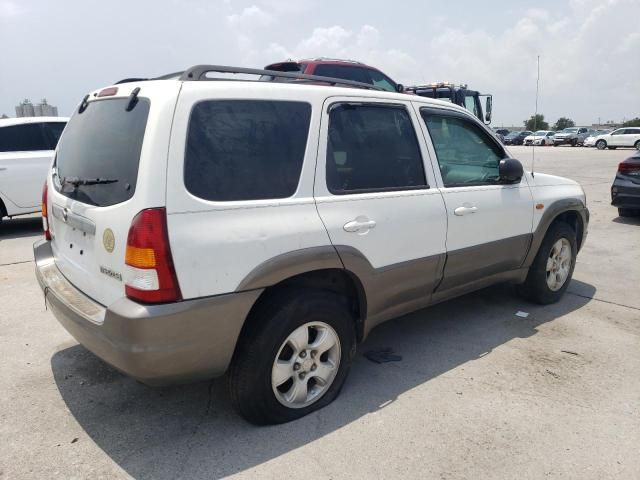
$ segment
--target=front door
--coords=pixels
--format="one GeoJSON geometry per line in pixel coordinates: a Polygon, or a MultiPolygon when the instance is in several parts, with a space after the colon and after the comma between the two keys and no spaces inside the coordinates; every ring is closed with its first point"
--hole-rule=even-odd
{"type": "Polygon", "coordinates": [[[429,162],[423,160],[427,156],[425,139],[415,131],[419,128],[418,119],[409,102],[395,101],[391,103],[368,98],[341,97],[328,99],[324,105],[314,194],[319,214],[347,270],[353,271],[361,280],[367,295],[367,329],[386,319],[426,305],[434,288],[440,280],[445,251],[446,215],[441,194],[435,186],[435,178],[429,162]]]}
{"type": "Polygon", "coordinates": [[[447,109],[433,108],[422,108],[420,111],[437,160],[436,173],[447,211],[448,224],[447,237],[447,259],[440,291],[462,286],[495,274],[520,268],[528,249],[532,230],[533,206],[532,194],[524,177],[518,184],[502,184],[499,179],[498,168],[500,160],[508,156],[503,148],[486,130],[480,123],[465,114],[447,109]]]}

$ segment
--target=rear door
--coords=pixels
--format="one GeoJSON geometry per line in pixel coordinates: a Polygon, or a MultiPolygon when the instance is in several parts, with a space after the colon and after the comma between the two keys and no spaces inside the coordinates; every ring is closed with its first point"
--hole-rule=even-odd
{"type": "Polygon", "coordinates": [[[441,291],[471,283],[495,274],[519,268],[527,252],[531,236],[533,213],[533,202],[531,193],[525,178],[513,185],[501,184],[498,177],[498,167],[500,160],[508,156],[499,142],[474,119],[463,113],[446,109],[422,107],[420,111],[426,131],[430,138],[438,169],[437,174],[446,207],[448,222],[446,245],[447,257],[443,281],[439,288],[441,291]]]}
{"type": "Polygon", "coordinates": [[[315,197],[319,214],[346,268],[362,279],[367,292],[370,326],[388,317],[426,304],[439,279],[445,250],[446,214],[441,196],[434,184],[433,170],[424,166],[429,165],[423,137],[416,135],[417,119],[409,102],[345,97],[328,98],[324,104],[315,182],[315,197]]]}
{"type": "Polygon", "coordinates": [[[55,144],[45,133],[41,123],[34,122],[0,128],[0,190],[12,203],[21,208],[38,208],[41,200],[42,186],[45,180],[47,170],[50,165],[55,144]]]}
{"type": "Polygon", "coordinates": [[[178,82],[154,82],[138,84],[140,91],[136,100],[132,103],[129,96],[136,84],[120,85],[116,96],[99,97],[77,111],[70,120],[58,145],[52,173],[48,178],[49,201],[48,209],[53,251],[57,267],[69,281],[91,298],[107,306],[124,295],[123,272],[128,231],[134,216],[145,208],[164,206],[166,161],[171,120],[179,86],[178,82]],[[77,180],[94,180],[99,178],[108,182],[90,185],[73,184],[77,180]]]}
{"type": "Polygon", "coordinates": [[[619,129],[612,132],[607,142],[608,146],[624,146],[625,142],[625,137],[626,129],[619,129]]]}

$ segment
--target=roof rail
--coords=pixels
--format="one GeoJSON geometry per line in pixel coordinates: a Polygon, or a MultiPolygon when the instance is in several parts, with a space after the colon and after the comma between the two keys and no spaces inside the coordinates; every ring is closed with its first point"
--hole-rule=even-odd
{"type": "MultiPolygon", "coordinates": [[[[205,75],[210,72],[222,73],[243,74],[262,76],[270,76],[276,78],[286,78],[296,80],[301,80],[328,83],[332,85],[343,85],[352,87],[383,91],[383,89],[374,85],[350,80],[312,75],[308,75],[292,72],[281,72],[279,71],[237,67],[214,65],[197,65],[188,69],[181,73],[178,79],[182,81],[213,81],[221,79],[209,78],[205,75]]],[[[161,79],[172,78],[178,75],[177,73],[157,78],[161,79]]],[[[243,81],[252,81],[250,80],[240,80],[243,81]]]]}

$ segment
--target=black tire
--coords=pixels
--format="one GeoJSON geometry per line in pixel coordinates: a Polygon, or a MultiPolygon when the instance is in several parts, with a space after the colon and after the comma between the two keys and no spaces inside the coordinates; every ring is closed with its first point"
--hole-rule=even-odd
{"type": "Polygon", "coordinates": [[[577,146],[577,141],[578,140],[574,139],[572,140],[571,141],[571,146],[573,147],[577,146]]]}
{"type": "Polygon", "coordinates": [[[631,217],[640,216],[640,209],[624,208],[618,208],[618,215],[621,217],[631,217]]]}
{"type": "Polygon", "coordinates": [[[606,141],[604,140],[598,140],[595,145],[598,150],[604,150],[607,146],[606,141]]]}
{"type": "Polygon", "coordinates": [[[519,286],[519,291],[530,301],[544,305],[554,303],[560,300],[570,283],[575,265],[577,250],[576,234],[572,227],[566,223],[560,221],[552,224],[549,228],[533,262],[530,268],[525,282],[519,286]],[[560,289],[556,291],[551,290],[547,283],[547,260],[550,256],[553,245],[562,238],[567,238],[571,247],[571,263],[568,275],[564,283],[560,289]]]}
{"type": "Polygon", "coordinates": [[[246,328],[238,342],[228,377],[231,398],[235,408],[247,421],[258,425],[277,424],[291,421],[302,417],[331,403],[337,396],[347,376],[356,348],[355,324],[344,297],[322,290],[295,289],[284,291],[269,298],[253,312],[246,328]],[[271,376],[273,364],[284,342],[295,329],[309,322],[320,321],[332,327],[337,335],[340,345],[340,362],[333,381],[319,399],[307,406],[300,408],[287,407],[277,399],[272,386],[271,376]]]}
{"type": "Polygon", "coordinates": [[[638,150],[640,150],[640,140],[639,140],[635,142],[634,147],[638,150]]]}
{"type": "Polygon", "coordinates": [[[541,146],[545,146],[546,145],[545,140],[541,140],[541,146]]]}

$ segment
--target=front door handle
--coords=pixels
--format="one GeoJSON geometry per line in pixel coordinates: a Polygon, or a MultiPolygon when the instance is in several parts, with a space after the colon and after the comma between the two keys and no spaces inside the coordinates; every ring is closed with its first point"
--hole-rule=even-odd
{"type": "Polygon", "coordinates": [[[454,210],[454,214],[458,216],[461,216],[469,214],[476,213],[478,210],[476,206],[466,203],[459,207],[454,210]]]}
{"type": "Polygon", "coordinates": [[[347,232],[363,234],[367,233],[371,229],[375,228],[376,224],[375,220],[371,220],[364,216],[360,216],[355,219],[344,224],[343,229],[347,232]]]}

